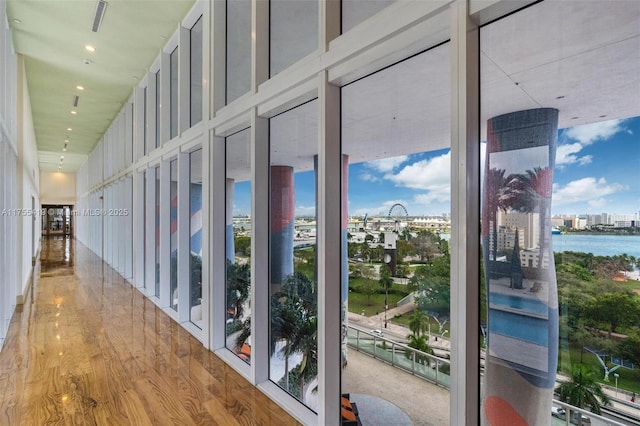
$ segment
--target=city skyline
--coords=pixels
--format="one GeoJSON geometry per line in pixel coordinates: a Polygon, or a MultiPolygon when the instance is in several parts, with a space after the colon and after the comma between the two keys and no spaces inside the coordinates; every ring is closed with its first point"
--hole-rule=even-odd
{"type": "MultiPolygon", "coordinates": [[[[625,215],[637,214],[640,210],[640,185],[636,184],[635,169],[640,162],[640,117],[598,122],[559,130],[553,186],[552,215],[578,215],[607,213],[625,215]]],[[[450,214],[450,149],[394,157],[349,165],[348,188],[349,216],[379,216],[387,214],[391,206],[397,203],[404,205],[411,216],[430,216],[450,214]]],[[[315,212],[314,173],[309,171],[295,174],[296,216],[312,216],[315,212]]],[[[234,202],[234,215],[250,215],[250,186],[248,182],[236,183],[234,202]]],[[[483,174],[485,143],[481,145],[481,169],[483,174]]]]}

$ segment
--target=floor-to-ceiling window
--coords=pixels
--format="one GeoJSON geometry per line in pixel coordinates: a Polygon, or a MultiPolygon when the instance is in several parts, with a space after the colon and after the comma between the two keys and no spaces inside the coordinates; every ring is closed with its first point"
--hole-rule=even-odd
{"type": "Polygon", "coordinates": [[[381,404],[388,401],[401,408],[402,418],[398,418],[399,423],[443,420],[440,414],[426,411],[420,399],[430,397],[448,414],[449,395],[434,384],[449,386],[450,341],[449,336],[451,285],[449,239],[451,230],[450,211],[450,45],[445,43],[343,87],[341,101],[342,120],[343,203],[349,207],[343,213],[344,242],[342,289],[344,326],[349,344],[358,347],[349,349],[345,339],[342,350],[347,361],[342,373],[342,392],[355,395],[351,399],[357,403],[360,394],[378,398],[381,404]],[[405,380],[412,385],[389,392],[384,384],[397,380],[395,369],[386,367],[386,362],[422,378],[407,376],[405,380]],[[373,364],[381,368],[375,377],[368,377],[373,364]],[[377,361],[373,361],[361,353],[372,354],[377,361]]]}
{"type": "Polygon", "coordinates": [[[317,407],[316,393],[317,381],[317,318],[316,221],[316,205],[317,129],[317,101],[311,101],[270,119],[269,137],[270,143],[270,289],[270,338],[271,344],[270,379],[312,409],[317,407]]]}
{"type": "Polygon", "coordinates": [[[251,171],[250,132],[248,128],[226,138],[226,298],[226,347],[236,354],[247,363],[251,362],[251,280],[251,238],[253,227],[251,197],[252,184],[251,171]]]}
{"type": "Polygon", "coordinates": [[[202,149],[190,152],[190,177],[189,196],[190,200],[189,219],[189,248],[190,256],[189,260],[190,304],[190,320],[199,327],[203,328],[202,319],[202,230],[203,226],[202,203],[202,149]]]}
{"type": "Polygon", "coordinates": [[[160,263],[161,262],[160,255],[160,235],[161,231],[160,224],[160,212],[161,208],[160,203],[161,184],[160,177],[160,166],[155,166],[155,207],[154,205],[155,212],[155,230],[154,235],[155,257],[155,289],[154,296],[160,298],[160,263]]]}
{"type": "Polygon", "coordinates": [[[190,120],[190,125],[192,126],[198,123],[202,120],[202,93],[203,87],[202,83],[203,79],[202,73],[203,69],[203,18],[201,16],[192,27],[190,31],[190,120]]]}
{"type": "Polygon", "coordinates": [[[595,413],[612,398],[615,410],[629,409],[631,396],[640,389],[640,375],[634,365],[639,364],[640,330],[640,301],[637,294],[637,259],[640,254],[640,240],[630,234],[638,212],[638,190],[633,173],[640,159],[636,135],[640,130],[640,118],[635,117],[640,93],[636,77],[640,71],[637,33],[640,9],[636,2],[569,2],[543,1],[481,28],[481,139],[483,146],[482,252],[484,261],[485,299],[482,313],[485,333],[482,419],[491,423],[508,415],[530,424],[548,423],[550,414],[577,423],[588,420],[585,413],[570,413],[566,407],[552,407],[552,397],[595,413]],[[570,390],[588,384],[594,403],[583,400],[570,390]],[[603,390],[605,399],[598,397],[597,387],[603,390]]]}
{"type": "Polygon", "coordinates": [[[170,260],[170,286],[169,290],[170,298],[170,304],[171,308],[177,311],[179,299],[178,288],[178,161],[175,159],[169,162],[170,173],[169,192],[169,209],[170,225],[169,229],[165,230],[169,238],[170,260]]]}
{"type": "Polygon", "coordinates": [[[178,115],[178,107],[179,85],[178,78],[179,70],[178,72],[179,64],[179,48],[177,47],[170,53],[170,83],[169,87],[170,99],[170,103],[169,107],[170,111],[170,140],[178,135],[179,128],[178,115]]]}

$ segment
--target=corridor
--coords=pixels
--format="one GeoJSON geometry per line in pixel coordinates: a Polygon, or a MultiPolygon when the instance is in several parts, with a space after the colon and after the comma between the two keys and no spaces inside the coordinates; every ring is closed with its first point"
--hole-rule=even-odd
{"type": "Polygon", "coordinates": [[[36,264],[34,281],[23,306],[19,306],[12,319],[5,345],[0,355],[0,425],[43,425],[47,424],[90,425],[285,425],[297,424],[290,416],[190,335],[83,245],[68,238],[45,238],[42,242],[41,260],[36,264]]]}

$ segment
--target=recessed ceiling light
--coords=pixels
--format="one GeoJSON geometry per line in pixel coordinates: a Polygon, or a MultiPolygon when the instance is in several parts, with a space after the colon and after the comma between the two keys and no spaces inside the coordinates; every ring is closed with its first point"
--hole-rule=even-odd
{"type": "Polygon", "coordinates": [[[20,19],[16,18],[14,18],[13,21],[15,24],[20,24],[23,22],[20,19]]]}
{"type": "Polygon", "coordinates": [[[68,143],[69,141],[69,139],[65,139],[65,143],[68,143]]]}
{"type": "Polygon", "coordinates": [[[80,85],[76,86],[76,89],[81,90],[81,91],[84,90],[84,87],[80,85]]]}
{"type": "Polygon", "coordinates": [[[85,49],[90,52],[95,52],[96,48],[90,45],[85,45],[85,49]]]}
{"type": "Polygon", "coordinates": [[[61,156],[61,160],[64,159],[64,156],[61,156]]]}
{"type": "Polygon", "coordinates": [[[77,112],[72,110],[71,113],[71,114],[76,115],[77,113],[77,112]]]}
{"type": "Polygon", "coordinates": [[[74,129],[70,128],[67,128],[67,131],[71,131],[74,129]]]}
{"type": "Polygon", "coordinates": [[[67,150],[66,146],[65,148],[62,149],[63,152],[66,152],[67,150]]]}

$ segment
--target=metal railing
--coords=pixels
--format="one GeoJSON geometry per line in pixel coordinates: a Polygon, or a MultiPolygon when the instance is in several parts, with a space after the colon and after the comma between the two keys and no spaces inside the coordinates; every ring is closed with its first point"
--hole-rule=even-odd
{"type": "MultiPolygon", "coordinates": [[[[348,345],[352,348],[437,385],[450,389],[450,360],[429,354],[423,352],[371,332],[348,326],[348,345]]],[[[577,413],[581,414],[580,419],[583,425],[622,426],[625,424],[570,405],[554,399],[553,406],[562,409],[561,411],[555,410],[550,413],[552,420],[551,425],[563,425],[572,426],[577,423],[577,413]],[[568,417],[566,413],[572,413],[568,417]]]]}
{"type": "Polygon", "coordinates": [[[404,344],[393,341],[366,331],[349,326],[348,329],[348,344],[353,348],[361,352],[365,353],[403,370],[422,378],[430,382],[448,389],[450,385],[450,361],[446,359],[417,350],[404,344]]]}

